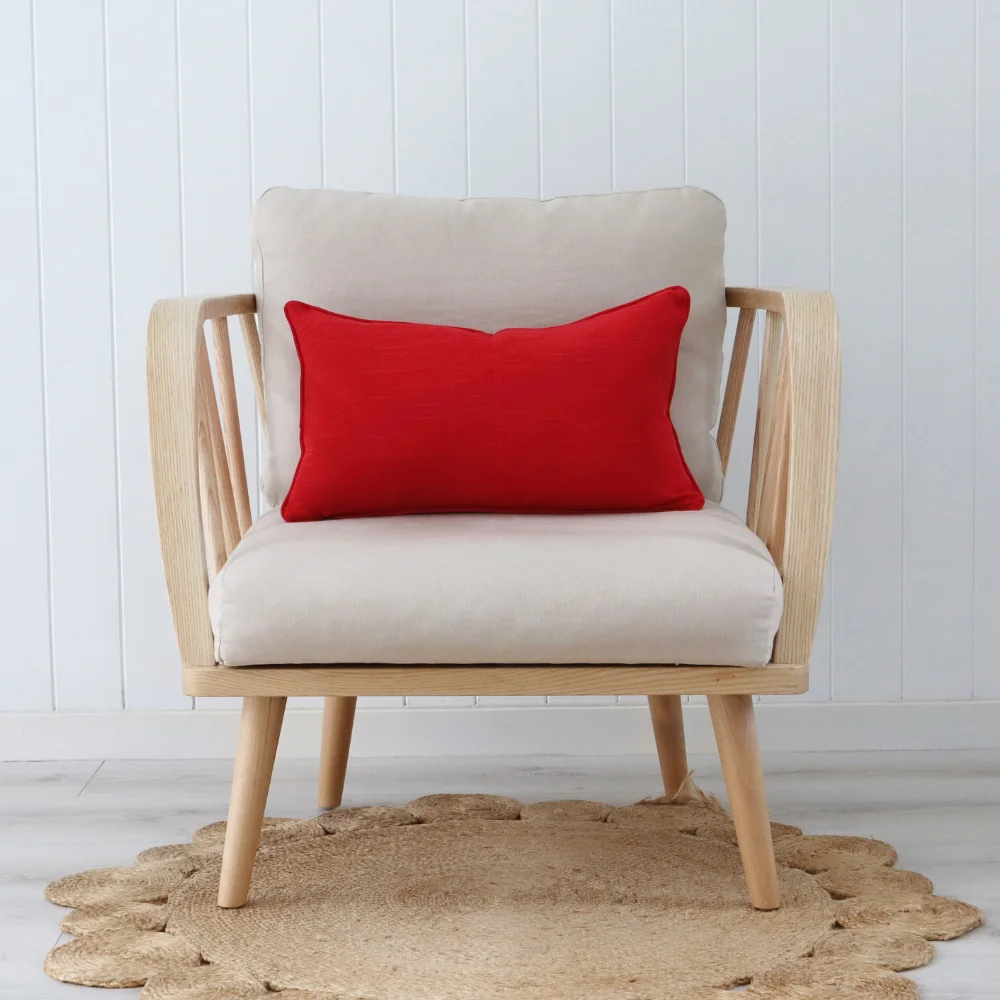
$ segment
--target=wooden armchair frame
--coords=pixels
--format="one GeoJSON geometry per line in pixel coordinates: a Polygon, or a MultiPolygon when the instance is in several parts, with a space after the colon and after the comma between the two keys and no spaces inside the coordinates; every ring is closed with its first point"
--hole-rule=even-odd
{"type": "Polygon", "coordinates": [[[740,310],[717,436],[723,471],[727,468],[757,312],[766,312],[747,522],[767,546],[783,577],[784,607],[770,665],[761,667],[646,665],[330,665],[226,667],[216,663],[207,601],[209,584],[252,522],[242,447],[228,319],[238,317],[265,432],[261,350],[252,295],[164,300],[153,305],[148,332],[148,390],[153,476],[166,581],[183,667],[183,690],[191,696],[242,696],[243,704],[220,885],[219,906],[240,907],[246,902],[287,696],[325,696],[319,802],[326,809],[340,804],[358,695],[644,694],[648,697],[664,789],[674,793],[688,774],[680,696],[706,693],[752,902],[759,909],[776,909],[780,902],[751,695],[801,693],[808,688],[808,662],[823,590],[832,523],[839,426],[840,350],[836,311],[830,294],[730,287],[726,303],[740,310]],[[206,324],[214,351],[214,379],[209,359],[206,324]]]}

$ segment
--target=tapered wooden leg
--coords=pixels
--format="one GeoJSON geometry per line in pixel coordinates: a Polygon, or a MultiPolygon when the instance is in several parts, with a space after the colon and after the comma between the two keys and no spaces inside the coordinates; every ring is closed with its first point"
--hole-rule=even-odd
{"type": "Polygon", "coordinates": [[[218,906],[228,908],[242,907],[247,901],[251,879],[286,702],[286,697],[244,697],[221,871],[218,906]]]}
{"type": "Polygon", "coordinates": [[[709,695],[708,701],[751,901],[755,909],[776,910],[780,905],[780,899],[762,769],[757,738],[752,699],[750,695],[709,695]]]}
{"type": "Polygon", "coordinates": [[[328,809],[335,808],[341,804],[357,699],[350,696],[334,696],[325,698],[320,765],[318,803],[321,808],[328,809]]]}
{"type": "Polygon", "coordinates": [[[688,774],[688,769],[681,701],[680,695],[649,695],[648,700],[665,795],[672,796],[678,791],[688,774]]]}

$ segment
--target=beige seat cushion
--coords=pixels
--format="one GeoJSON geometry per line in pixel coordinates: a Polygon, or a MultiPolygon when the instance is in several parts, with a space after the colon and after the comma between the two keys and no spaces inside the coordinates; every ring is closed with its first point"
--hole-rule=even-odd
{"type": "Polygon", "coordinates": [[[299,363],[283,309],[291,298],[359,317],[466,326],[493,332],[501,328],[558,325],[678,283],[691,293],[691,313],[681,341],[671,413],[687,463],[708,500],[721,499],[722,473],[712,432],[718,413],[726,316],[723,262],[725,211],[718,198],[695,187],[551,199],[451,199],[274,188],[259,199],[253,218],[255,285],[260,316],[269,436],[265,492],[272,505],[279,505],[287,491],[299,457],[299,363]]]}
{"type": "Polygon", "coordinates": [[[765,547],[736,516],[711,503],[703,511],[579,516],[433,515],[286,523],[276,510],[263,515],[243,539],[210,589],[210,609],[219,662],[229,665],[305,663],[673,663],[756,666],[768,662],[782,607],[782,581],[765,547]]]}

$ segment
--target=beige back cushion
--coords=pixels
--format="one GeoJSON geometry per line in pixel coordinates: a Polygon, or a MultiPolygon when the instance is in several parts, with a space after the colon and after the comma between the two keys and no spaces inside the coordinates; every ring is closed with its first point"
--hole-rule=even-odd
{"type": "Polygon", "coordinates": [[[717,197],[693,187],[550,199],[452,199],[278,188],[263,194],[253,213],[255,284],[261,328],[268,429],[268,460],[263,489],[272,505],[283,501],[299,459],[299,362],[282,308],[291,298],[357,317],[465,326],[493,332],[509,326],[540,327],[565,323],[672,285],[683,285],[691,295],[691,313],[681,341],[671,414],[687,462],[708,500],[721,499],[722,475],[713,429],[718,413],[726,313],[723,265],[725,211],[717,197]]]}

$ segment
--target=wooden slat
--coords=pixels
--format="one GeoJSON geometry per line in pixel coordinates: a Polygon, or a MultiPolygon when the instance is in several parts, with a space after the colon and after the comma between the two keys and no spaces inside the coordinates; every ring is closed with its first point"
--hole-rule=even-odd
{"type": "Polygon", "coordinates": [[[228,321],[226,317],[211,320],[222,433],[240,538],[249,530],[252,520],[246,474],[229,334],[228,321]]]}
{"type": "Polygon", "coordinates": [[[802,693],[808,686],[807,668],[799,665],[771,665],[764,667],[605,665],[361,665],[222,667],[184,669],[184,693],[197,696],[300,695],[327,696],[384,695],[488,695],[713,694],[802,693]]]}
{"type": "Polygon", "coordinates": [[[756,309],[745,308],[740,310],[720,417],[717,440],[723,474],[726,473],[729,461],[745,373],[756,315],[756,309]]]}
{"type": "Polygon", "coordinates": [[[788,492],[788,465],[791,419],[788,350],[782,350],[771,422],[766,446],[764,467],[761,476],[756,531],[767,547],[779,570],[783,568],[783,558],[788,492]]]}
{"type": "Polygon", "coordinates": [[[784,313],[785,308],[785,292],[775,289],[752,287],[727,287],[726,292],[726,302],[728,307],[741,309],[746,308],[784,313]]]}
{"type": "Polygon", "coordinates": [[[253,312],[239,314],[239,319],[254,388],[261,423],[266,439],[267,431],[267,422],[266,409],[263,385],[261,344],[255,317],[253,312]]]}
{"type": "Polygon", "coordinates": [[[226,560],[226,548],[219,501],[214,451],[212,447],[210,427],[204,405],[199,391],[197,439],[199,492],[202,530],[204,534],[206,570],[210,579],[220,572],[226,560]]]}
{"type": "Polygon", "coordinates": [[[774,657],[808,663],[822,598],[832,530],[839,436],[841,367],[838,321],[832,296],[828,293],[786,292],[786,340],[789,352],[789,388],[791,421],[789,430],[785,534],[782,555],[784,610],[775,643],[774,657]]]}
{"type": "Polygon", "coordinates": [[[198,368],[197,372],[199,396],[203,410],[214,459],[216,484],[226,557],[235,549],[240,537],[230,474],[222,432],[216,396],[205,341],[202,335],[198,345],[198,368]]]}
{"type": "Polygon", "coordinates": [[[757,418],[751,464],[747,513],[747,523],[751,530],[756,531],[759,517],[760,503],[767,457],[767,451],[775,409],[775,396],[783,346],[783,320],[780,312],[768,311],[765,329],[764,346],[759,385],[757,418]]]}
{"type": "Polygon", "coordinates": [[[239,320],[248,362],[254,387],[256,400],[261,420],[266,430],[266,408],[263,387],[262,360],[262,348],[255,314],[251,312],[239,314],[239,320]]]}

